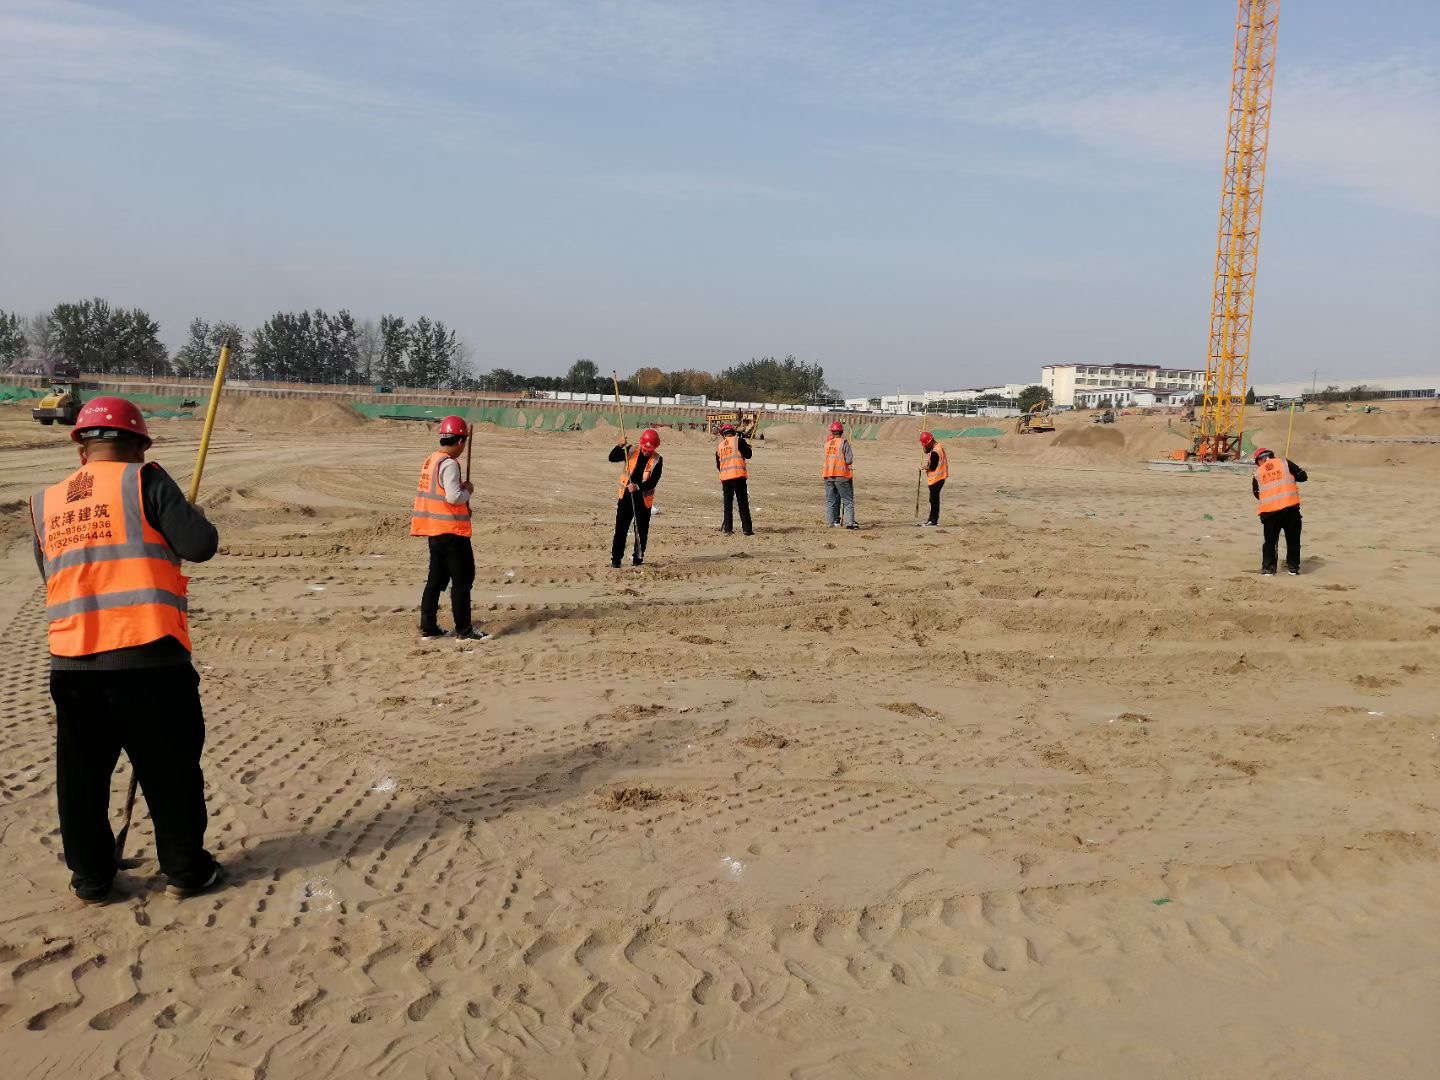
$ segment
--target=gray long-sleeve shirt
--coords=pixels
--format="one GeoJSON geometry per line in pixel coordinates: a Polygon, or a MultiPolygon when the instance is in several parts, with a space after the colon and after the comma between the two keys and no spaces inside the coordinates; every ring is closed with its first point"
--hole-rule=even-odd
{"type": "MultiPolygon", "coordinates": [[[[141,472],[142,508],[148,523],[162,535],[170,547],[181,559],[193,562],[206,562],[216,554],[219,542],[218,530],[185,497],[175,482],[157,462],[146,463],[141,472]]],[[[161,640],[134,647],[78,657],[51,657],[51,669],[57,671],[106,671],[167,666],[189,663],[191,653],[176,639],[168,636],[161,640]]],[[[37,565],[43,578],[43,555],[37,537],[33,537],[32,544],[37,565]]]]}

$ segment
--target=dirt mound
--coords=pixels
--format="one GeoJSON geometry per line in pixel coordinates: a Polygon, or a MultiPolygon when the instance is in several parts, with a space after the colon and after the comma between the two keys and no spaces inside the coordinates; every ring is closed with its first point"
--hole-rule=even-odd
{"type": "Polygon", "coordinates": [[[826,433],[825,427],[819,424],[784,422],[764,427],[762,431],[766,442],[781,446],[810,444],[823,445],[826,433]]]}
{"type": "Polygon", "coordinates": [[[1087,427],[1070,427],[1060,431],[1051,443],[1055,447],[1066,447],[1103,450],[1114,452],[1123,452],[1126,446],[1126,438],[1124,433],[1112,426],[1093,426],[1087,427]]]}
{"type": "Polygon", "coordinates": [[[262,431],[270,430],[279,431],[305,430],[312,431],[337,431],[350,430],[364,426],[367,422],[363,416],[341,402],[267,398],[255,396],[225,395],[220,404],[218,423],[227,428],[262,431]]]}

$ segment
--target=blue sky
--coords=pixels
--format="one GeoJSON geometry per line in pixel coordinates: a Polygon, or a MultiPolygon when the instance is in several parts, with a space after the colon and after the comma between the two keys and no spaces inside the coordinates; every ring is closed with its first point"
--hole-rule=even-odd
{"type": "MultiPolygon", "coordinates": [[[[1035,379],[1043,362],[1119,360],[1203,366],[1235,5],[1229,0],[1014,0],[888,3],[617,0],[345,2],[338,0],[139,0],[127,4],[0,0],[0,309],[30,311],[94,293],[151,310],[174,345],[193,315],[255,324],[275,311],[314,307],[437,316],[461,331],[478,366],[555,373],[582,355],[625,372],[641,366],[718,368],[759,355],[791,353],[824,364],[830,382],[852,394],[1035,379]]],[[[1290,3],[1283,6],[1252,365],[1253,381],[1440,371],[1440,5],[1424,0],[1290,3]]]]}

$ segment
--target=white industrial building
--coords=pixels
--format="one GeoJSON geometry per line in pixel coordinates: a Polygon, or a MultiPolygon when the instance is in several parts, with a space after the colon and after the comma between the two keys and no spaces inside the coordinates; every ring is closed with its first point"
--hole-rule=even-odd
{"type": "Polygon", "coordinates": [[[1432,375],[1382,377],[1362,376],[1339,378],[1328,376],[1312,376],[1310,380],[1256,383],[1253,387],[1258,398],[1276,397],[1287,398],[1298,398],[1315,390],[1322,391],[1333,385],[1347,391],[1362,385],[1367,389],[1376,391],[1385,397],[1402,398],[1433,398],[1440,395],[1440,375],[1432,375]]]}
{"type": "Polygon", "coordinates": [[[1156,391],[1149,403],[1155,404],[1154,398],[1180,399],[1203,393],[1205,378],[1204,370],[1178,368],[1147,364],[1086,365],[1082,364],[1054,364],[1042,366],[1040,384],[1051,392],[1053,405],[1083,407],[1108,398],[1114,404],[1140,404],[1135,398],[1136,391],[1156,391]]]}

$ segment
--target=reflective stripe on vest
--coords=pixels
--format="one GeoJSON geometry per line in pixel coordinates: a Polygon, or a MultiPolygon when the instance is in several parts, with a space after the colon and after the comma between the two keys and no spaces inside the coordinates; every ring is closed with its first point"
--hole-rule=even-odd
{"type": "Polygon", "coordinates": [[[32,522],[40,545],[46,589],[50,652],[57,656],[83,656],[146,644],[174,636],[188,650],[191,646],[187,618],[187,584],[178,557],[143,515],[141,463],[91,462],[64,480],[31,498],[32,522]]]}
{"type": "Polygon", "coordinates": [[[843,437],[831,436],[826,442],[823,474],[823,478],[832,478],[853,479],[853,466],[845,461],[844,448],[848,445],[843,437]]]}
{"type": "Polygon", "coordinates": [[[451,456],[443,451],[437,451],[428,456],[422,467],[417,484],[417,492],[413,503],[410,536],[457,535],[467,537],[472,536],[471,513],[467,503],[452,504],[447,501],[439,477],[440,463],[451,456]]]}
{"type": "Polygon", "coordinates": [[[927,483],[932,486],[948,478],[948,460],[945,449],[939,443],[933,443],[932,448],[934,453],[938,454],[938,467],[931,471],[928,466],[928,454],[926,455],[927,465],[927,483]]]}
{"type": "Polygon", "coordinates": [[[746,462],[740,451],[738,437],[727,437],[722,439],[718,447],[719,477],[721,481],[748,478],[748,471],[746,462]]]}
{"type": "Polygon", "coordinates": [[[1286,463],[1277,458],[1269,458],[1256,466],[1255,475],[1259,496],[1257,512],[1261,514],[1269,513],[1300,505],[1300,496],[1298,486],[1286,463]]]}
{"type": "MultiPolygon", "coordinates": [[[[627,494],[627,486],[634,473],[639,452],[638,449],[629,455],[619,485],[617,499],[624,499],[627,494]]],[[[661,458],[660,454],[652,453],[647,462],[642,477],[642,482],[648,481],[661,458]]],[[[644,505],[648,508],[653,508],[655,500],[655,488],[642,492],[644,505]]]]}

